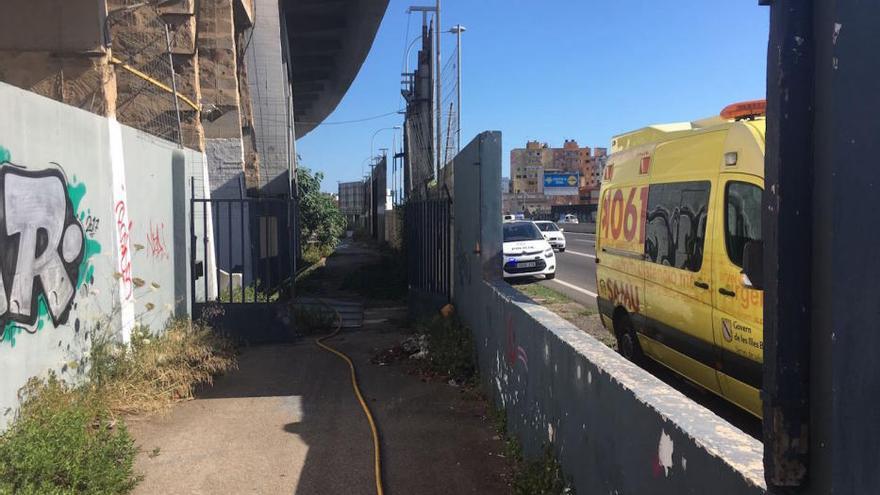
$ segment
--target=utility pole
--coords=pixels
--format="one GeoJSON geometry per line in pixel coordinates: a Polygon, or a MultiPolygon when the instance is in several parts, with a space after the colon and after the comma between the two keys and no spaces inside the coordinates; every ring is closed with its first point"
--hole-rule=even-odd
{"type": "Polygon", "coordinates": [[[433,68],[432,73],[435,80],[435,95],[431,103],[432,107],[436,114],[435,124],[436,128],[436,136],[429,136],[432,141],[437,140],[434,149],[436,165],[436,176],[439,181],[440,157],[439,148],[442,144],[441,139],[441,113],[440,93],[441,87],[439,71],[441,69],[440,64],[440,41],[439,37],[440,21],[440,0],[436,0],[435,6],[411,6],[407,9],[407,13],[418,12],[422,12],[423,26],[427,23],[427,13],[432,11],[435,15],[434,29],[432,34],[435,38],[435,56],[432,61],[433,68]]]}
{"type": "Polygon", "coordinates": [[[436,176],[437,183],[439,188],[441,163],[441,156],[439,149],[442,144],[442,126],[441,77],[440,71],[442,70],[441,61],[441,50],[440,35],[441,31],[440,0],[436,0],[435,21],[434,35],[435,39],[435,52],[436,58],[434,75],[436,84],[435,94],[436,106],[436,126],[437,144],[435,149],[437,165],[436,176]]]}
{"type": "Polygon", "coordinates": [[[455,25],[448,32],[456,34],[456,42],[457,62],[456,66],[457,70],[457,100],[456,119],[457,123],[456,144],[457,144],[456,153],[459,153],[461,149],[461,122],[462,92],[462,73],[461,62],[462,58],[461,49],[461,34],[467,29],[460,24],[455,25]]]}

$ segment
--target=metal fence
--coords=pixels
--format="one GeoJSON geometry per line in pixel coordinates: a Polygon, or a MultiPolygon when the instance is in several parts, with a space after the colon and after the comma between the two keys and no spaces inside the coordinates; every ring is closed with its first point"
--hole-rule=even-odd
{"type": "Polygon", "coordinates": [[[430,199],[409,201],[405,206],[404,219],[404,229],[405,245],[408,267],[408,278],[410,289],[445,296],[447,300],[451,298],[452,244],[451,240],[452,204],[449,198],[430,199]]]}
{"type": "Polygon", "coordinates": [[[294,270],[295,247],[293,236],[295,217],[292,200],[280,198],[205,199],[193,198],[191,202],[190,219],[191,251],[191,285],[194,305],[211,302],[225,304],[265,304],[281,300],[284,293],[289,289],[294,270]],[[198,261],[212,259],[211,253],[215,261],[213,269],[217,270],[217,301],[198,299],[196,293],[209,294],[206,262],[198,261]],[[197,233],[213,231],[213,247],[205,235],[199,238],[197,233]],[[200,283],[204,285],[204,291],[197,291],[195,286],[200,283]]]}

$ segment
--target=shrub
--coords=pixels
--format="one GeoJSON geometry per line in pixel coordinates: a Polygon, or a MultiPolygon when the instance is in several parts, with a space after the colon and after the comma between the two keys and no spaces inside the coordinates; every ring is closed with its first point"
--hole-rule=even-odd
{"type": "Polygon", "coordinates": [[[196,384],[213,383],[213,376],[235,368],[236,364],[234,347],[228,339],[218,335],[204,323],[191,321],[187,319],[177,319],[170,322],[162,334],[152,335],[147,328],[136,328],[132,334],[131,345],[127,348],[113,340],[98,338],[93,341],[90,377],[93,383],[100,387],[112,412],[129,414],[154,412],[165,409],[178,400],[191,398],[196,384]]]}
{"type": "Polygon", "coordinates": [[[307,264],[313,264],[330,255],[333,251],[335,246],[325,245],[322,246],[314,243],[309,243],[303,251],[302,260],[307,264]]]}
{"type": "Polygon", "coordinates": [[[0,438],[0,493],[33,494],[129,493],[140,479],[133,474],[133,463],[137,450],[124,424],[112,420],[110,412],[97,387],[89,386],[71,389],[52,376],[46,381],[32,379],[23,391],[25,399],[16,420],[0,438]]]}

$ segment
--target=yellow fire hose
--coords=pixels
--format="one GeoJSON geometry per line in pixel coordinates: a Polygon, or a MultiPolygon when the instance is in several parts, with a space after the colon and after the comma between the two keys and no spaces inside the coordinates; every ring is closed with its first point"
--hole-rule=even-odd
{"type": "Polygon", "coordinates": [[[380,446],[377,428],[370,410],[362,394],[358,384],[355,367],[351,359],[345,354],[324,343],[324,341],[335,336],[341,331],[343,321],[341,315],[338,310],[325,302],[320,301],[325,305],[331,308],[336,315],[338,323],[336,329],[331,333],[322,337],[315,339],[315,343],[322,348],[336,355],[346,362],[350,370],[350,375],[353,389],[356,397],[368,421],[371,431],[373,443],[375,480],[377,495],[384,495],[381,473],[381,463],[380,446]]]}

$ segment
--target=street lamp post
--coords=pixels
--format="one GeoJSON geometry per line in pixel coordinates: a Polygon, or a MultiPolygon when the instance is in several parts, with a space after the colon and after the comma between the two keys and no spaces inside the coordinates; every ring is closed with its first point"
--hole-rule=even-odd
{"type": "Polygon", "coordinates": [[[440,181],[441,157],[440,148],[442,144],[442,129],[441,76],[440,71],[442,70],[441,61],[441,45],[440,41],[441,17],[440,0],[436,0],[434,33],[435,39],[435,53],[436,57],[434,78],[436,85],[435,93],[436,107],[436,146],[435,150],[436,156],[436,180],[439,187],[440,181]]]}
{"type": "Polygon", "coordinates": [[[397,125],[396,126],[381,128],[375,131],[372,136],[371,139],[371,152],[370,154],[371,160],[374,156],[374,140],[377,134],[382,131],[387,130],[398,130],[402,128],[401,126],[397,125]]]}
{"type": "Polygon", "coordinates": [[[462,92],[462,73],[461,62],[462,58],[461,51],[461,34],[467,29],[459,23],[451,28],[448,32],[456,35],[456,42],[457,62],[456,66],[457,70],[457,86],[456,84],[457,94],[456,125],[457,125],[456,138],[456,152],[459,153],[461,149],[461,122],[462,92]]]}

